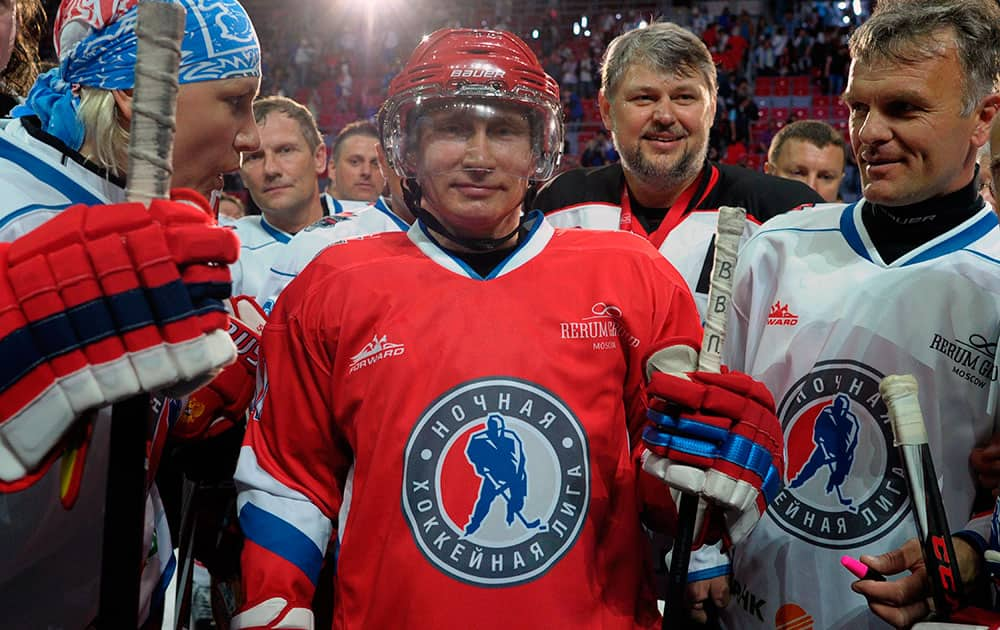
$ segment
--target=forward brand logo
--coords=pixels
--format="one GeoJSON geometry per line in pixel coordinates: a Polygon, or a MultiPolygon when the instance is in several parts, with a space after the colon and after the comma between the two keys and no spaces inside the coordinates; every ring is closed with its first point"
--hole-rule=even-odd
{"type": "Polygon", "coordinates": [[[779,299],[772,307],[768,317],[767,325],[772,326],[795,326],[798,322],[798,316],[790,311],[787,304],[782,304],[779,299]]]}
{"type": "Polygon", "coordinates": [[[370,342],[358,353],[352,357],[349,369],[350,374],[386,358],[400,356],[404,354],[405,350],[404,344],[391,343],[387,341],[387,334],[380,337],[376,334],[370,342]]]}

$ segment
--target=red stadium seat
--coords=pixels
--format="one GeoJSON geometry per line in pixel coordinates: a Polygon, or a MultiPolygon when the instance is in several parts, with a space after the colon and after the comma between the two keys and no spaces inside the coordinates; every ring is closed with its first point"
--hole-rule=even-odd
{"type": "Polygon", "coordinates": [[[828,120],[830,116],[831,111],[828,107],[824,106],[814,106],[812,109],[812,118],[819,120],[828,120]]]}
{"type": "Polygon", "coordinates": [[[817,107],[831,107],[833,104],[833,97],[826,95],[816,95],[813,99],[813,105],[817,107]]]}
{"type": "Polygon", "coordinates": [[[787,120],[789,116],[789,108],[780,107],[782,108],[774,108],[772,111],[772,118],[783,125],[787,120]]]}
{"type": "Polygon", "coordinates": [[[846,120],[850,116],[850,111],[848,106],[842,103],[836,103],[833,108],[833,117],[836,119],[842,119],[846,120]]]}
{"type": "Polygon", "coordinates": [[[810,94],[810,81],[808,76],[795,76],[791,78],[791,84],[792,94],[797,95],[806,95],[810,94]]]}
{"type": "Polygon", "coordinates": [[[764,156],[760,154],[755,153],[747,155],[745,159],[746,163],[746,168],[756,171],[761,171],[764,161],[764,156]]]}
{"type": "Polygon", "coordinates": [[[768,96],[774,93],[774,77],[758,77],[755,86],[755,94],[764,96],[768,96]]]}
{"type": "Polygon", "coordinates": [[[792,116],[797,120],[804,120],[810,118],[810,109],[802,107],[797,107],[792,110],[792,116]]]}
{"type": "Polygon", "coordinates": [[[771,111],[769,107],[758,107],[759,120],[766,121],[770,119],[771,115],[771,111]]]}
{"type": "Polygon", "coordinates": [[[774,83],[773,95],[782,95],[787,96],[791,94],[791,83],[787,77],[777,77],[774,83]]]}

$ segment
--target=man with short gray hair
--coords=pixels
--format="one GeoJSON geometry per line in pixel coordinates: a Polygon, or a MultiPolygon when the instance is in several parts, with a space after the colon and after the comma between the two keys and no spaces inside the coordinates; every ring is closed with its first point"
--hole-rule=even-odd
{"type": "Polygon", "coordinates": [[[918,385],[927,439],[954,545],[950,565],[959,593],[970,593],[977,576],[984,573],[983,550],[990,536],[989,517],[970,520],[978,485],[968,458],[974,447],[988,443],[1000,425],[995,392],[995,343],[1000,324],[1000,231],[996,216],[976,190],[976,152],[987,140],[1000,105],[995,79],[1000,73],[1000,8],[994,0],[936,0],[932,2],[884,0],[850,38],[852,61],[843,100],[848,105],[851,145],[860,170],[863,198],[852,204],[829,204],[772,219],[742,248],[734,277],[732,307],[723,362],[763,380],[775,398],[785,439],[786,483],[754,531],[733,553],[734,602],[722,614],[726,629],[802,626],[861,629],[908,628],[928,615],[929,569],[915,535],[915,511],[879,384],[886,374],[912,374],[918,385]],[[890,580],[859,579],[839,566],[845,553],[890,580]]]}
{"type": "Polygon", "coordinates": [[[622,162],[591,169],[573,169],[558,176],[539,191],[534,203],[557,226],[631,231],[650,240],[684,277],[703,314],[706,302],[717,208],[724,205],[745,207],[753,225],[802,204],[821,202],[820,196],[803,184],[707,160],[709,135],[714,120],[717,100],[716,69],[710,53],[701,40],[677,24],[661,22],[627,32],[612,40],[602,61],[602,86],[598,97],[601,116],[622,162]]]}
{"type": "MultiPolygon", "coordinates": [[[[625,32],[610,43],[602,61],[602,87],[598,97],[602,121],[609,130],[622,162],[589,169],[574,169],[561,174],[540,190],[534,202],[554,226],[629,231],[649,240],[681,274],[692,293],[703,318],[706,311],[718,207],[739,205],[748,211],[744,241],[760,222],[803,204],[822,202],[822,198],[805,184],[730,165],[718,164],[707,159],[710,131],[714,120],[717,102],[716,67],[705,44],[688,30],[667,21],[625,32]]],[[[706,601],[722,607],[728,602],[727,569],[717,567],[711,550],[696,552],[689,576],[689,597],[693,604],[692,617],[700,621],[707,620],[706,601]]]]}

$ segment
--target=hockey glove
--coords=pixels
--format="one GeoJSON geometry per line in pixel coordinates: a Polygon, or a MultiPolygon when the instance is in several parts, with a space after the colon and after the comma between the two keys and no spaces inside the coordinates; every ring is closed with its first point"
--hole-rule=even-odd
{"type": "Polygon", "coordinates": [[[235,358],[235,347],[223,328],[229,323],[221,300],[230,293],[228,265],[236,259],[240,245],[231,231],[217,227],[203,207],[189,204],[205,202],[189,194],[187,204],[157,199],[148,210],[140,204],[71,207],[30,233],[9,244],[0,245],[0,383],[0,491],[21,489],[42,475],[58,453],[56,447],[76,418],[84,411],[118,401],[137,392],[156,390],[183,381],[198,382],[235,358]]]}
{"type": "Polygon", "coordinates": [[[709,501],[708,514],[701,511],[696,526],[697,544],[714,541],[721,537],[725,544],[737,543],[748,535],[770,502],[780,491],[783,451],[780,425],[776,417],[773,398],[764,385],[745,374],[724,369],[722,373],[692,372],[685,374],[653,373],[648,386],[650,402],[647,414],[650,421],[642,436],[648,450],[643,459],[643,468],[676,489],[700,495],[709,501]]]}
{"type": "Polygon", "coordinates": [[[266,322],[266,316],[259,305],[250,296],[239,296],[228,301],[232,311],[229,320],[228,332],[238,350],[238,360],[227,367],[207,385],[192,394],[188,399],[187,404],[178,421],[171,430],[172,437],[185,440],[214,437],[235,426],[242,426],[254,391],[259,354],[260,335],[266,322]]]}

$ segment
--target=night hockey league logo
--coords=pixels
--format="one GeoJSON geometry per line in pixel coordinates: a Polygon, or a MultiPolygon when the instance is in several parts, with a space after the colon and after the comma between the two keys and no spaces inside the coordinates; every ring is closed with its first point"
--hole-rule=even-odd
{"type": "Polygon", "coordinates": [[[589,445],[578,419],[558,397],[532,383],[508,377],[491,377],[464,383],[441,396],[421,415],[408,440],[405,453],[402,508],[417,546],[437,569],[458,580],[480,586],[510,586],[528,582],[544,574],[573,547],[580,533],[589,507],[589,445]]]}
{"type": "Polygon", "coordinates": [[[796,537],[826,548],[845,548],[865,545],[883,536],[904,518],[910,509],[905,478],[893,440],[887,409],[877,389],[883,375],[863,364],[847,360],[820,362],[792,387],[781,402],[778,412],[786,442],[785,487],[768,508],[768,512],[778,525],[796,537]]]}

